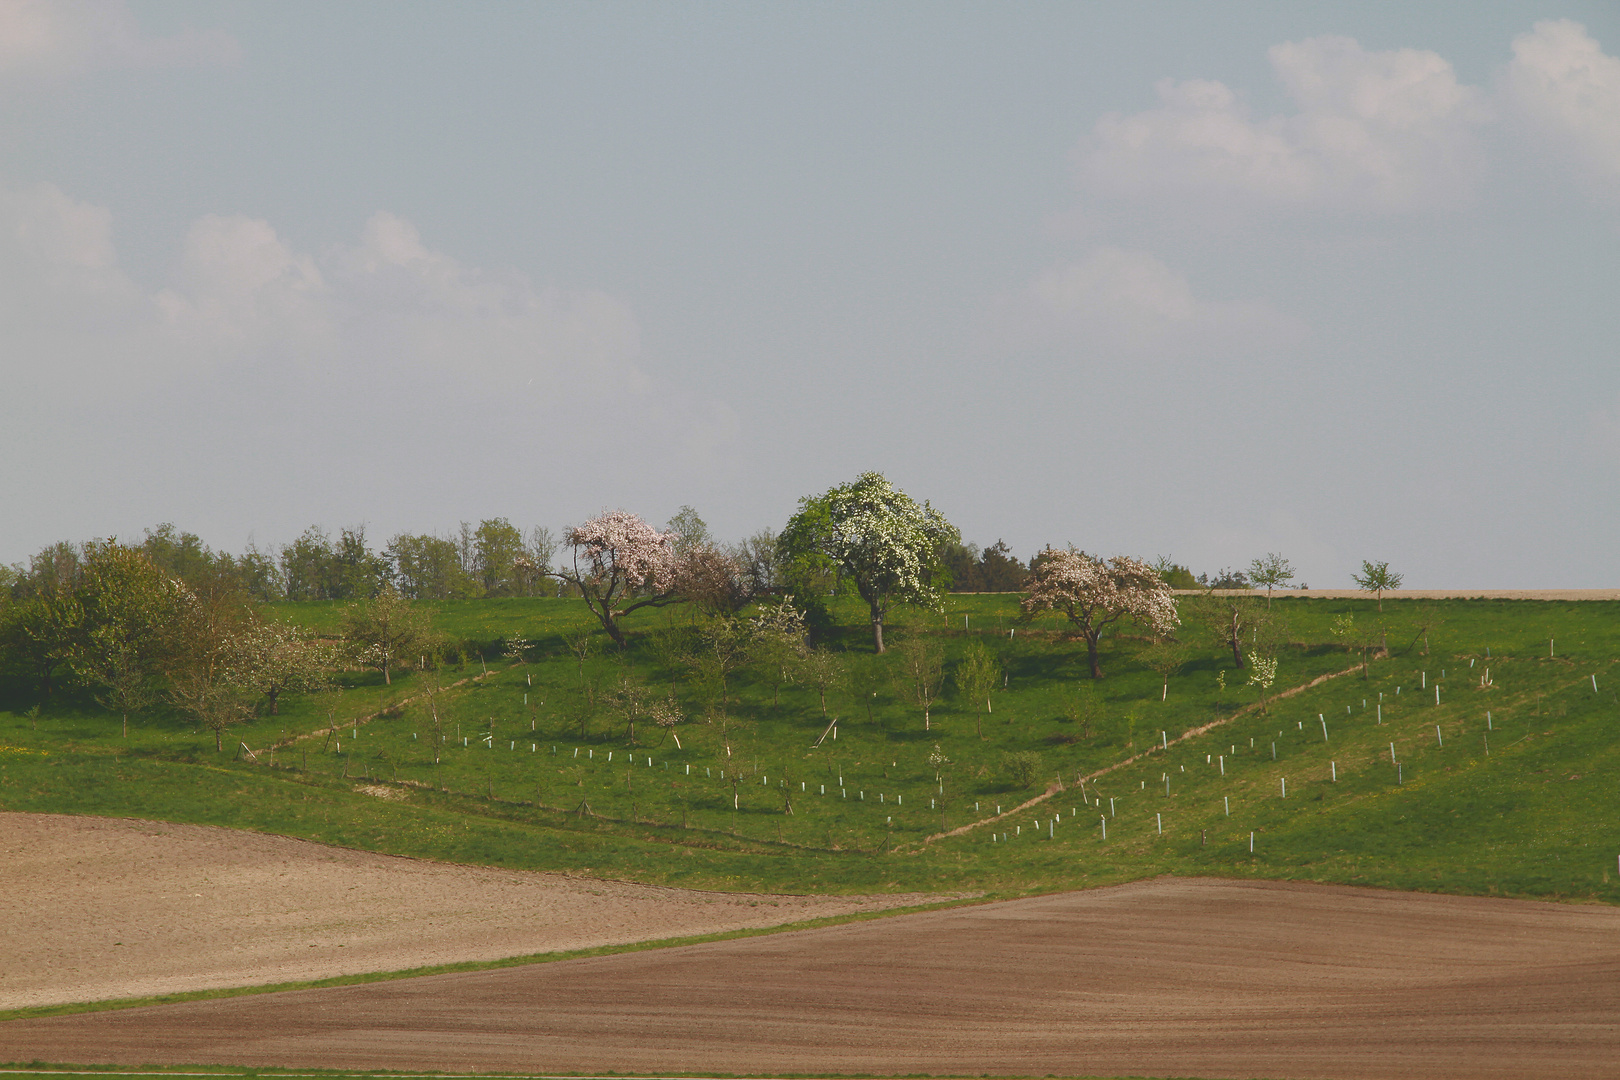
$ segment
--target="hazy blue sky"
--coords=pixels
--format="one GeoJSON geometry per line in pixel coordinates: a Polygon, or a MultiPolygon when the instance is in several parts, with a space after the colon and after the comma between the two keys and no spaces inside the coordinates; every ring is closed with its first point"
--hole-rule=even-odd
{"type": "Polygon", "coordinates": [[[1281,550],[1313,586],[1345,586],[1362,558],[1388,560],[1415,587],[1614,587],[1620,518],[1620,5],[1605,3],[883,4],[0,3],[0,561],[21,561],[40,546],[173,522],[228,550],[291,541],[307,524],[366,525],[372,541],[494,516],[557,529],[617,506],[659,522],[691,503],[723,538],[783,524],[800,498],[875,468],[942,510],[970,541],[1176,557],[1197,572],[1281,550]]]}

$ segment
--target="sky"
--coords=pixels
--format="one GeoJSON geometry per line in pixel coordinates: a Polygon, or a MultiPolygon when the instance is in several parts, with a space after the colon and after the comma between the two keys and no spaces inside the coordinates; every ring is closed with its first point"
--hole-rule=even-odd
{"type": "Polygon", "coordinates": [[[44,545],[176,525],[227,551],[287,544],[308,526],[365,527],[372,542],[498,516],[557,532],[605,509],[630,509],[658,525],[689,504],[726,540],[784,525],[801,499],[876,469],[985,547],[1001,538],[1022,558],[1048,544],[1177,561],[1205,573],[1280,551],[1312,587],[1346,587],[1363,560],[1386,561],[1416,588],[1613,588],[1620,512],[1620,6],[1609,2],[504,4],[0,1],[0,562],[21,562],[44,545]]]}

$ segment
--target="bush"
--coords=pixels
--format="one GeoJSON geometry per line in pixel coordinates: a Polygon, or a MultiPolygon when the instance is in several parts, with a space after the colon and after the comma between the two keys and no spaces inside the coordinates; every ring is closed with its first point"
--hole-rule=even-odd
{"type": "Polygon", "coordinates": [[[1031,750],[1006,752],[1003,757],[1003,766],[1018,788],[1027,788],[1039,773],[1041,764],[1039,755],[1031,750]]]}

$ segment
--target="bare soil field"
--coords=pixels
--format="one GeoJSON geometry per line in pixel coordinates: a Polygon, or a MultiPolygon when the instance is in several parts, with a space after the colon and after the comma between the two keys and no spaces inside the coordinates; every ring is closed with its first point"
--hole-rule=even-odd
{"type": "Polygon", "coordinates": [[[330,847],[304,841],[212,827],[89,817],[0,812],[0,1009],[281,983],[700,935],[915,904],[938,898],[913,896],[783,896],[702,892],[557,875],[442,864],[330,847]]]}
{"type": "Polygon", "coordinates": [[[185,1063],[563,1073],[637,1072],[1085,1075],[1333,1078],[1620,1077],[1620,909],[1279,883],[1163,879],[1125,886],[926,912],[776,935],[487,971],[0,1023],[0,1060],[93,1063],[185,1063]]]}

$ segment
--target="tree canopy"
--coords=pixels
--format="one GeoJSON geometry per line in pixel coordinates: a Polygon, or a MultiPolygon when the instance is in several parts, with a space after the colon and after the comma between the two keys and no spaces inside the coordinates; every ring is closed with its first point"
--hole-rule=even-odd
{"type": "Polygon", "coordinates": [[[920,505],[877,472],[867,472],[851,483],[835,487],[820,496],[801,498],[799,510],[784,528],[777,544],[783,560],[803,571],[829,568],[852,583],[869,606],[875,651],[884,652],[883,625],[889,606],[896,601],[938,608],[950,581],[941,557],[944,546],[959,542],[959,532],[925,501],[920,505]]]}
{"type": "Polygon", "coordinates": [[[1086,640],[1092,678],[1102,678],[1098,652],[1101,633],[1109,625],[1128,615],[1160,635],[1170,633],[1179,622],[1176,603],[1170,587],[1154,569],[1142,561],[1125,556],[1116,556],[1106,561],[1072,548],[1064,550],[1048,548],[1034,558],[1029,592],[1021,604],[1026,616],[1048,608],[1062,612],[1086,640]]]}

